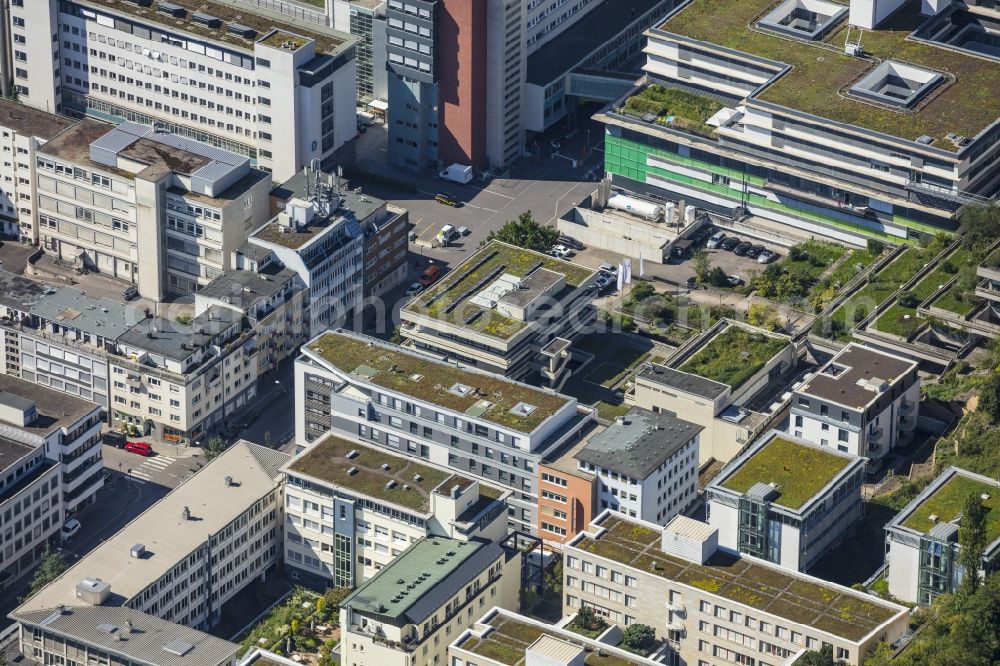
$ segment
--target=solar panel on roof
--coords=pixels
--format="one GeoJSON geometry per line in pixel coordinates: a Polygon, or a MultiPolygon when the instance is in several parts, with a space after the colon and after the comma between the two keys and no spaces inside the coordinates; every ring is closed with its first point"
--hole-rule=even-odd
{"type": "Polygon", "coordinates": [[[230,23],[227,27],[227,31],[233,34],[249,39],[254,37],[257,34],[255,29],[236,23],[230,23]]]}
{"type": "Polygon", "coordinates": [[[194,22],[199,23],[211,28],[217,28],[221,26],[222,22],[220,18],[201,12],[194,12],[191,17],[194,22]]]}

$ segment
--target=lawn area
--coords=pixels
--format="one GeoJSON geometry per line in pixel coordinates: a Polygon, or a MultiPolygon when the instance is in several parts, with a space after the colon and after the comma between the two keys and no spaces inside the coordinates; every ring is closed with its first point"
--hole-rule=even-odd
{"type": "Polygon", "coordinates": [[[937,299],[933,301],[932,306],[954,313],[960,316],[964,316],[970,313],[982,300],[968,297],[960,285],[956,284],[951,287],[937,299]]]}
{"type": "Polygon", "coordinates": [[[905,307],[897,303],[884,312],[875,322],[874,328],[881,332],[899,336],[903,338],[909,338],[923,324],[927,321],[918,317],[915,309],[905,307]]]}
{"type": "Polygon", "coordinates": [[[902,292],[894,305],[876,320],[874,329],[906,338],[913,334],[926,321],[917,317],[917,306],[931,296],[956,275],[969,258],[969,251],[963,248],[958,249],[913,287],[911,291],[914,298],[910,298],[908,294],[902,292]]]}
{"type": "Polygon", "coordinates": [[[874,275],[870,276],[867,283],[832,313],[829,321],[816,320],[812,332],[817,335],[840,341],[847,341],[851,339],[851,329],[874,309],[892,295],[921,268],[946,247],[944,242],[935,240],[926,248],[911,247],[906,249],[891,262],[874,275]]]}
{"type": "Polygon", "coordinates": [[[635,117],[643,117],[650,114],[655,116],[655,123],[666,126],[675,126],[705,136],[714,136],[715,128],[706,124],[707,120],[722,108],[723,104],[716,100],[687,91],[655,84],[647,87],[637,94],[626,100],[624,107],[620,108],[618,112],[635,117]]]}
{"type": "Polygon", "coordinates": [[[852,249],[848,255],[828,277],[831,284],[839,283],[843,285],[847,283],[875,261],[876,257],[866,250],[856,249],[852,249]]]}
{"type": "Polygon", "coordinates": [[[611,363],[602,363],[589,373],[586,377],[588,381],[596,383],[607,388],[611,388],[621,380],[625,378],[630,370],[611,363]]]}
{"type": "Polygon", "coordinates": [[[786,339],[749,331],[741,326],[731,324],[707,343],[678,369],[729,385],[735,390],[748,380],[766,364],[770,359],[789,344],[786,339]]]}
{"type": "Polygon", "coordinates": [[[810,240],[793,247],[788,256],[776,265],[780,268],[790,270],[797,267],[806,271],[816,280],[826,269],[847,252],[847,248],[832,243],[810,240]]]}
{"type": "Polygon", "coordinates": [[[799,509],[829,483],[852,462],[849,458],[777,436],[747,460],[720,485],[724,487],[743,494],[757,483],[775,484],[780,495],[776,503],[794,510],[799,509]],[[808,470],[807,475],[802,472],[808,470]]]}

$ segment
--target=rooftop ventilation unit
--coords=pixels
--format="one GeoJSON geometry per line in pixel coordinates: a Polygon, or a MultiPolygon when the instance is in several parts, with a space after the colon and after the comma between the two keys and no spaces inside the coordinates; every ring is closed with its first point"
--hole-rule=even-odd
{"type": "Polygon", "coordinates": [[[138,543],[130,547],[130,555],[132,558],[141,559],[145,556],[146,550],[144,544],[138,543]]]}
{"type": "Polygon", "coordinates": [[[423,480],[423,476],[418,473],[413,476],[413,481],[415,482],[419,482],[423,480]]]}
{"type": "Polygon", "coordinates": [[[248,39],[252,39],[257,35],[257,31],[254,29],[238,23],[229,23],[226,29],[229,33],[248,39]]]}
{"type": "Polygon", "coordinates": [[[388,490],[388,489],[392,489],[396,487],[397,483],[395,480],[389,480],[385,485],[384,487],[388,490]]]}
{"type": "Polygon", "coordinates": [[[175,4],[166,2],[160,2],[157,8],[157,11],[162,14],[176,18],[183,18],[187,15],[187,11],[185,8],[175,4]]]}
{"type": "Polygon", "coordinates": [[[102,604],[110,595],[111,588],[109,584],[98,578],[85,578],[75,586],[75,595],[77,599],[87,604],[95,606],[102,604]]]}
{"type": "Polygon", "coordinates": [[[348,452],[346,457],[349,459],[353,459],[359,455],[359,451],[357,449],[353,449],[348,452]]]}
{"type": "Polygon", "coordinates": [[[210,28],[219,28],[222,24],[222,20],[214,16],[201,12],[194,12],[191,17],[192,21],[210,28]]]}
{"type": "Polygon", "coordinates": [[[353,466],[347,470],[347,472],[348,476],[352,476],[358,472],[358,468],[353,466]]]}

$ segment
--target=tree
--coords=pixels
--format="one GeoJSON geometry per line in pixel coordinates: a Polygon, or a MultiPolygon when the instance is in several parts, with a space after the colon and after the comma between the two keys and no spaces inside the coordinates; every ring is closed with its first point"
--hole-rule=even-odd
{"type": "Polygon", "coordinates": [[[624,629],[623,635],[620,646],[624,649],[637,654],[647,654],[655,647],[657,642],[654,630],[649,626],[642,624],[632,623],[624,629]]]}
{"type": "Polygon", "coordinates": [[[921,300],[919,296],[914,291],[904,291],[899,293],[897,300],[898,304],[907,308],[916,308],[919,304],[921,300]]]}
{"type": "Polygon", "coordinates": [[[61,553],[52,551],[46,546],[41,562],[33,577],[28,594],[29,597],[34,595],[47,585],[57,578],[68,569],[68,565],[61,553]]]}
{"type": "Polygon", "coordinates": [[[530,210],[520,214],[517,219],[509,221],[498,230],[490,231],[486,241],[496,240],[527,249],[544,252],[550,249],[556,242],[559,236],[557,228],[538,224],[534,219],[530,210]]]}
{"type": "Polygon", "coordinates": [[[651,283],[644,281],[637,281],[633,284],[629,298],[633,304],[642,302],[643,301],[656,293],[654,287],[651,283]]]}
{"type": "Polygon", "coordinates": [[[716,287],[724,287],[729,285],[728,281],[728,277],[725,272],[721,267],[715,266],[708,272],[706,281],[709,284],[716,287]]]}
{"type": "Polygon", "coordinates": [[[795,666],[846,666],[846,662],[839,660],[834,660],[833,655],[833,649],[831,645],[825,645],[819,651],[811,650],[804,653],[794,662],[795,666]]]}
{"type": "Polygon", "coordinates": [[[871,238],[867,240],[867,250],[870,255],[877,257],[883,253],[885,249],[885,243],[876,239],[871,238]]]}
{"type": "Polygon", "coordinates": [[[979,399],[977,410],[985,413],[991,421],[995,423],[1000,421],[1000,372],[994,369],[985,378],[980,386],[979,399]]]}
{"type": "Polygon", "coordinates": [[[980,583],[979,571],[983,555],[987,546],[986,517],[988,510],[983,504],[980,497],[975,493],[970,493],[965,501],[958,536],[961,549],[959,555],[958,562],[964,569],[964,576],[961,583],[961,591],[965,594],[974,594],[980,583]]]}
{"type": "Polygon", "coordinates": [[[691,260],[693,270],[694,268],[696,280],[700,283],[707,283],[708,275],[712,267],[710,256],[707,252],[703,250],[696,251],[691,260]]]}
{"type": "Polygon", "coordinates": [[[340,605],[347,596],[349,596],[352,590],[347,587],[334,587],[329,589],[324,593],[324,597],[326,606],[330,607],[332,611],[338,611],[340,605]]]}
{"type": "Polygon", "coordinates": [[[227,449],[227,444],[225,440],[218,436],[210,438],[203,448],[206,460],[207,461],[211,461],[223,453],[227,449]]]}
{"type": "Polygon", "coordinates": [[[585,605],[577,613],[573,621],[574,625],[589,631],[600,631],[607,627],[607,622],[602,618],[596,615],[591,607],[585,605]]]}
{"type": "Polygon", "coordinates": [[[545,585],[551,594],[561,599],[562,594],[563,576],[563,563],[562,559],[558,559],[552,566],[547,573],[545,577],[545,585]]]}
{"type": "Polygon", "coordinates": [[[967,247],[971,247],[989,242],[996,238],[1000,229],[1000,204],[994,203],[986,203],[967,206],[962,210],[959,218],[963,239],[963,244],[967,247]]]}
{"type": "Polygon", "coordinates": [[[752,303],[748,309],[746,319],[749,324],[763,328],[772,331],[778,331],[782,326],[782,322],[779,314],[775,308],[765,303],[752,303]]]}

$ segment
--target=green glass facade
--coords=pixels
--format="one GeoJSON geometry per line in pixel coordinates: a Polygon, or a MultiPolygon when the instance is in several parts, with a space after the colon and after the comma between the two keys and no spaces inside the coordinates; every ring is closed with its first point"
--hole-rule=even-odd
{"type": "MultiPolygon", "coordinates": [[[[778,202],[752,192],[742,193],[740,189],[744,180],[750,186],[765,187],[765,181],[763,177],[664,150],[607,132],[605,136],[605,169],[608,174],[625,178],[655,187],[647,178],[651,176],[728,199],[735,203],[763,208],[846,232],[898,243],[908,240],[831,214],[824,214],[819,206],[797,207],[785,202],[778,202]],[[683,168],[676,170],[651,164],[651,159],[683,168]],[[703,180],[681,171],[694,170],[706,174],[703,180]]],[[[924,233],[933,234],[941,232],[941,228],[899,215],[892,215],[892,223],[902,228],[924,233]]]]}

